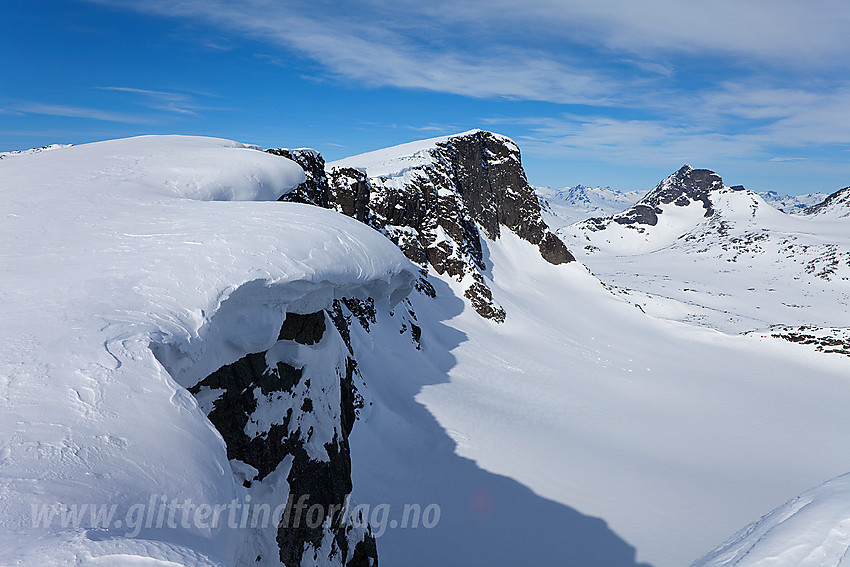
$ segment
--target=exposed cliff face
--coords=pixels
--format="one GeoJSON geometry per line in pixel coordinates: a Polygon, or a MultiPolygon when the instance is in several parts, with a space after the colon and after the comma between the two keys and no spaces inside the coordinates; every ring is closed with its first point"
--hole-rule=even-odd
{"type": "Polygon", "coordinates": [[[289,202],[305,203],[328,209],[328,199],[327,180],[324,169],[325,165],[324,159],[317,151],[310,149],[287,149],[279,148],[266,150],[268,153],[290,159],[300,165],[306,174],[306,180],[291,191],[283,195],[279,200],[289,202]]]}
{"type": "Polygon", "coordinates": [[[333,320],[324,310],[306,315],[288,313],[280,331],[278,342],[266,352],[253,353],[216,371],[190,389],[224,439],[234,472],[254,497],[254,503],[268,502],[272,509],[285,504],[290,511],[280,525],[255,536],[262,544],[249,548],[243,564],[277,565],[276,560],[262,556],[273,548],[281,563],[289,567],[317,563],[350,567],[367,567],[378,564],[375,541],[369,532],[346,517],[345,505],[352,488],[348,438],[362,402],[355,385],[356,365],[334,321],[347,336],[349,323],[338,315],[344,307],[337,303],[333,320]],[[316,505],[319,515],[310,511],[316,505]],[[300,500],[306,506],[296,507],[300,500]]]}
{"type": "Polygon", "coordinates": [[[304,159],[290,151],[276,150],[271,152],[292,157],[304,167],[308,177],[303,191],[288,194],[284,199],[323,205],[359,220],[380,231],[397,244],[407,257],[425,269],[430,265],[439,274],[446,274],[466,284],[465,295],[479,314],[494,321],[503,321],[506,313],[493,299],[483,274],[486,269],[481,235],[490,240],[498,239],[504,227],[537,246],[541,254],[549,263],[558,264],[573,261],[573,256],[542,220],[538,201],[525,176],[517,146],[510,139],[488,132],[474,131],[465,134],[393,148],[380,152],[387,161],[374,168],[374,156],[366,154],[331,164],[326,168],[326,183],[309,186],[309,179],[321,180],[321,174],[312,158],[304,159]]]}

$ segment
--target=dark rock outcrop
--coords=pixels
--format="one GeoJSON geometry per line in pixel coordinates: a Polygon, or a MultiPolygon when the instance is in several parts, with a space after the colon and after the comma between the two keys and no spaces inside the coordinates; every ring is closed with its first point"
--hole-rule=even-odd
{"type": "Polygon", "coordinates": [[[373,193],[370,205],[376,217],[386,226],[414,228],[421,247],[427,250],[436,249],[429,254],[429,261],[439,273],[446,272],[453,276],[462,275],[461,264],[446,262],[447,257],[454,256],[464,264],[470,261],[480,267],[482,260],[478,225],[482,228],[486,237],[491,240],[499,239],[503,225],[525,240],[538,246],[544,258],[555,265],[575,260],[561,241],[550,231],[541,217],[539,203],[525,176],[518,147],[507,138],[483,131],[475,131],[466,134],[450,137],[430,148],[431,163],[418,166],[408,173],[409,182],[401,184],[393,177],[372,177],[373,193]],[[439,246],[438,227],[449,237],[454,246],[439,246]]]}
{"type": "Polygon", "coordinates": [[[662,205],[671,205],[685,207],[695,202],[699,202],[703,205],[705,219],[711,217],[715,212],[710,196],[712,192],[720,190],[724,187],[721,177],[713,171],[705,169],[695,169],[687,164],[666,178],[630,209],[609,218],[599,217],[588,219],[585,224],[589,230],[601,230],[607,227],[611,221],[634,229],[640,226],[655,226],[658,222],[658,216],[664,213],[662,205]]]}
{"type": "Polygon", "coordinates": [[[292,159],[301,165],[307,176],[307,181],[280,199],[285,201],[307,203],[332,209],[365,223],[384,234],[400,247],[405,255],[423,268],[423,277],[418,289],[429,289],[424,273],[429,265],[439,274],[446,274],[460,281],[469,280],[464,294],[481,316],[500,322],[505,320],[506,313],[495,302],[482,274],[486,269],[480,231],[490,240],[499,239],[503,226],[538,247],[542,258],[553,264],[569,263],[575,259],[562,242],[543,221],[538,200],[525,175],[518,147],[508,138],[483,131],[474,131],[435,142],[427,151],[429,159],[406,170],[403,175],[372,176],[363,168],[345,166],[325,168],[323,159],[313,150],[266,150],[271,153],[292,159]]]}
{"type": "Polygon", "coordinates": [[[303,203],[318,206],[324,208],[328,208],[328,185],[325,173],[325,161],[317,151],[310,149],[287,149],[279,148],[266,150],[266,152],[293,160],[301,166],[306,175],[306,180],[297,187],[280,197],[280,201],[303,203]]]}
{"type": "MultiPolygon", "coordinates": [[[[248,488],[265,483],[288,457],[292,460],[285,480],[288,485],[287,515],[276,530],[277,554],[284,565],[295,567],[301,564],[304,553],[317,553],[331,539],[330,555],[322,560],[341,567],[367,567],[378,564],[375,542],[369,531],[354,526],[345,516],[345,503],[352,490],[351,467],[348,438],[362,402],[355,387],[356,364],[345,347],[338,349],[327,347],[334,342],[343,343],[342,331],[348,337],[348,321],[330,317],[323,311],[310,314],[288,313],[280,331],[278,341],[269,351],[249,354],[237,361],[221,368],[189,389],[202,403],[210,420],[223,437],[234,469],[243,471],[241,481],[248,488]],[[326,348],[302,365],[294,361],[305,357],[299,348],[318,348],[321,342],[326,348]],[[341,352],[339,360],[328,360],[329,353],[341,352]],[[295,506],[302,498],[307,507],[302,509],[295,506]],[[319,515],[308,512],[316,505],[319,515]]],[[[284,502],[272,502],[273,507],[284,502]]]]}
{"type": "Polygon", "coordinates": [[[507,138],[483,131],[475,131],[436,142],[433,147],[426,149],[429,158],[397,175],[371,176],[365,169],[353,167],[331,167],[327,168],[328,188],[328,207],[358,219],[383,233],[397,244],[407,257],[425,269],[430,265],[438,274],[446,274],[460,281],[469,281],[464,294],[481,316],[500,322],[505,318],[505,311],[496,304],[482,274],[486,270],[480,230],[490,240],[498,240],[504,227],[537,246],[543,258],[555,265],[575,260],[561,240],[551,232],[541,217],[539,202],[524,173],[518,147],[507,138]]]}

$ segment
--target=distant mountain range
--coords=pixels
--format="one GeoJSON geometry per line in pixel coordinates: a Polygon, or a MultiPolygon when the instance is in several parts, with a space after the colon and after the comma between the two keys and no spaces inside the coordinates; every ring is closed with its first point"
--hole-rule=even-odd
{"type": "MultiPolygon", "coordinates": [[[[648,191],[641,190],[621,191],[607,187],[591,187],[580,185],[558,189],[536,186],[534,188],[539,198],[544,218],[552,228],[557,228],[592,217],[612,215],[625,210],[640,200],[648,191]]],[[[827,198],[828,194],[819,192],[800,195],[783,195],[773,191],[757,192],[764,201],[780,211],[791,214],[804,214],[806,210],[821,203],[827,198]]],[[[736,186],[736,189],[744,187],[736,186]]]]}

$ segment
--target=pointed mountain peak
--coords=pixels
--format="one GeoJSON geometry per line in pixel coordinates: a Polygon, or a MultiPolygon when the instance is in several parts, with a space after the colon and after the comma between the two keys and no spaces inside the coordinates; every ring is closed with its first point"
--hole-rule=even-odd
{"type": "Polygon", "coordinates": [[[662,206],[672,204],[682,207],[687,206],[696,201],[702,202],[705,212],[704,216],[709,217],[714,212],[709,196],[710,192],[719,190],[724,187],[722,178],[716,172],[706,169],[696,169],[686,164],[673,174],[669,176],[656,186],[657,187],[638,203],[656,209],[656,213],[660,214],[662,206]]]}
{"type": "Polygon", "coordinates": [[[713,171],[708,169],[696,169],[686,163],[678,170],[669,176],[656,187],[656,191],[666,185],[675,184],[685,191],[709,191],[719,189],[723,187],[723,182],[721,177],[713,171]]]}
{"type": "Polygon", "coordinates": [[[709,169],[696,169],[686,163],[678,170],[664,179],[631,208],[610,218],[589,219],[589,223],[595,228],[591,230],[602,230],[612,221],[625,226],[636,228],[640,225],[655,226],[658,222],[658,217],[671,207],[688,207],[696,202],[700,202],[704,210],[703,217],[708,218],[714,214],[714,208],[709,195],[724,188],[723,180],[719,175],[709,169]]]}

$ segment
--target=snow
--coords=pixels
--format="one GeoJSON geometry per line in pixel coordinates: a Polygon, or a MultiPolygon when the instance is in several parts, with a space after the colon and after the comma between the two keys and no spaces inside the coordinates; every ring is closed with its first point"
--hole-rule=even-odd
{"type": "Polygon", "coordinates": [[[739,532],[723,544],[695,563],[692,567],[838,567],[850,565],[850,473],[831,480],[818,487],[808,491],[779,507],[739,532]]]}
{"type": "Polygon", "coordinates": [[[620,191],[605,187],[587,187],[579,185],[560,189],[553,189],[545,187],[533,187],[540,200],[543,217],[547,224],[553,231],[573,223],[593,217],[600,217],[607,216],[624,211],[634,204],[645,195],[647,191],[620,191]]]}
{"type": "Polygon", "coordinates": [[[732,334],[647,316],[629,302],[611,293],[579,263],[551,266],[531,246],[505,229],[499,241],[486,241],[487,282],[508,317],[501,325],[480,318],[464,302],[460,283],[433,278],[439,297],[434,301],[415,294],[411,301],[422,329],[422,351],[418,355],[386,318],[367,335],[355,335],[355,351],[374,405],[351,435],[355,498],[363,502],[440,504],[443,518],[433,530],[388,530],[379,541],[382,562],[417,566],[440,564],[634,566],[646,561],[655,567],[686,566],[744,524],[812,485],[850,470],[850,458],[844,449],[850,423],[847,357],[821,355],[777,339],[732,334]]]}
{"type": "Polygon", "coordinates": [[[725,188],[710,194],[716,215],[708,220],[695,212],[692,218],[686,217],[681,207],[665,205],[657,226],[640,226],[641,232],[613,223],[602,231],[587,230],[580,222],[559,231],[571,251],[599,277],[630,302],[639,304],[648,314],[735,333],[756,330],[767,330],[773,325],[816,325],[828,327],[844,327],[850,313],[850,295],[846,283],[850,277],[850,242],[843,219],[782,214],[751,191],[735,191],[725,188]],[[677,214],[680,222],[666,222],[665,217],[677,214]]]}
{"type": "Polygon", "coordinates": [[[22,154],[0,162],[0,320],[0,431],[0,562],[16,558],[26,564],[66,564],[64,557],[92,557],[90,564],[232,565],[243,536],[226,528],[142,529],[137,539],[124,538],[125,529],[92,530],[32,527],[32,506],[110,502],[118,507],[117,517],[152,495],[210,503],[228,503],[245,491],[230,470],[223,442],[186,388],[224,364],[272,346],[287,311],[305,313],[327,308],[336,297],[387,297],[397,302],[410,288],[416,270],[384,236],[342,215],[313,207],[274,201],[305,178],[302,169],[290,161],[229,140],[180,136],[149,136],[22,154]]]}
{"type": "MultiPolygon", "coordinates": [[[[439,144],[447,142],[452,138],[459,138],[482,132],[482,130],[476,129],[456,134],[411,142],[350,157],[327,163],[327,169],[347,167],[367,170],[370,177],[403,177],[407,171],[433,163],[433,159],[429,150],[433,149],[439,144]]],[[[507,137],[487,132],[487,134],[496,138],[518,150],[515,143],[507,137]]]]}
{"type": "MultiPolygon", "coordinates": [[[[634,243],[605,232],[573,232],[571,250],[584,261],[554,266],[507,229],[497,241],[482,239],[485,281],[508,316],[501,325],[478,316],[463,296],[467,283],[428,273],[438,298],[408,293],[418,269],[378,232],[331,211],[274,200],[305,178],[295,163],[236,142],[207,138],[154,136],[20,154],[0,162],[0,432],[0,563],[31,565],[145,565],[226,566],[246,557],[244,535],[224,527],[144,528],[132,539],[121,529],[33,528],[32,505],[114,502],[118,517],[152,495],[221,504],[246,496],[241,480],[255,478],[257,469],[229,464],[222,439],[202,412],[221,392],[206,387],[194,398],[184,388],[249,352],[268,351],[267,364],[282,360],[316,374],[338,374],[345,347],[335,335],[308,347],[275,339],[286,312],[313,313],[340,297],[376,298],[377,320],[368,333],[354,324],[351,336],[367,402],[350,438],[355,502],[390,505],[396,519],[406,504],[440,505],[440,521],[433,527],[384,530],[377,548],[382,565],[578,565],[588,567],[675,567],[709,553],[696,567],[838,565],[847,547],[847,433],[850,427],[849,357],[771,337],[773,326],[816,325],[813,335],[829,339],[828,328],[847,324],[850,257],[846,221],[783,215],[749,192],[721,190],[711,197],[718,216],[706,220],[701,202],[664,212],[646,234],[628,229],[634,243]],[[710,552],[734,530],[833,476],[835,480],[794,500],[710,552]],[[418,345],[405,330],[415,321],[422,331],[418,345]]],[[[350,158],[400,188],[408,171],[427,161],[438,138],[350,158]]],[[[301,428],[315,431],[305,450],[321,461],[332,407],[304,416],[301,428]]],[[[278,500],[292,461],[286,458],[254,494],[259,499],[278,500]]],[[[281,418],[259,392],[247,431],[258,434],[281,418]]],[[[273,528],[255,536],[274,541],[273,528]]]]}
{"type": "MultiPolygon", "coordinates": [[[[644,190],[622,191],[605,187],[591,187],[578,185],[559,189],[545,187],[534,187],[535,191],[540,198],[545,221],[554,230],[593,217],[605,217],[624,211],[639,201],[648,192],[644,190]]],[[[773,191],[766,191],[757,193],[766,203],[783,212],[790,214],[802,214],[807,208],[820,203],[829,195],[825,193],[814,193],[798,195],[783,195],[773,191]]]]}
{"type": "Polygon", "coordinates": [[[830,195],[821,203],[806,210],[806,214],[816,217],[835,219],[845,219],[850,217],[850,186],[835,192],[830,195]]]}
{"type": "Polygon", "coordinates": [[[51,145],[25,150],[20,150],[5,152],[0,152],[0,159],[8,158],[23,155],[64,148],[71,147],[71,144],[51,144],[51,145]]]}
{"type": "Polygon", "coordinates": [[[829,195],[826,193],[814,193],[798,195],[783,195],[773,191],[767,191],[758,193],[765,201],[775,208],[789,214],[802,214],[807,208],[820,203],[829,195]]]}

